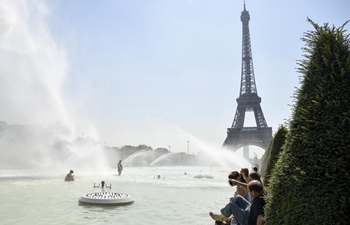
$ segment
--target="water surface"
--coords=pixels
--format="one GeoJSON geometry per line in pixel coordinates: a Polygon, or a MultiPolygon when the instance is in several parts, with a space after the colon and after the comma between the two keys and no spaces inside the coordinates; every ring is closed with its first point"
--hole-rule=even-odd
{"type": "Polygon", "coordinates": [[[227,184],[226,178],[228,171],[224,171],[219,168],[179,167],[144,167],[142,168],[126,168],[122,176],[115,176],[112,172],[103,174],[81,175],[76,171],[76,180],[72,182],[63,182],[63,177],[45,175],[41,176],[36,175],[26,176],[8,176],[4,179],[4,171],[0,180],[0,212],[1,224],[8,225],[47,225],[52,224],[63,225],[87,225],[112,224],[133,225],[137,224],[168,225],[190,224],[195,225],[214,224],[208,216],[208,211],[218,211],[227,202],[233,191],[227,184]],[[102,179],[112,184],[113,191],[130,193],[136,203],[126,206],[111,206],[107,207],[78,205],[78,198],[88,192],[93,190],[92,185],[102,179]],[[197,179],[192,177],[199,174],[212,175],[214,179],[197,179]],[[161,175],[161,179],[156,178],[157,174],[161,175]]]}

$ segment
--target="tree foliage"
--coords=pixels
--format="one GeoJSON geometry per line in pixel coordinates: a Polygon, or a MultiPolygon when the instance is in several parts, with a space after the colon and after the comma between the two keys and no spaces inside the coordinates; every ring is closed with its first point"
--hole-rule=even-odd
{"type": "Polygon", "coordinates": [[[264,179],[264,185],[268,185],[270,176],[276,162],[284,144],[286,139],[286,136],[288,132],[287,128],[285,126],[281,125],[275,134],[271,142],[267,151],[265,152],[262,165],[261,172],[264,179]]]}
{"type": "Polygon", "coordinates": [[[349,218],[347,208],[349,204],[349,189],[350,185],[349,178],[350,146],[350,43],[349,36],[346,32],[344,26],[337,27],[326,24],[320,26],[309,20],[315,29],[306,33],[303,39],[306,45],[304,58],[299,65],[299,71],[302,75],[301,87],[296,94],[296,100],[285,146],[274,168],[267,191],[266,220],[266,225],[279,225],[283,224],[294,225],[318,225],[322,224],[337,225],[349,224],[349,218]]]}

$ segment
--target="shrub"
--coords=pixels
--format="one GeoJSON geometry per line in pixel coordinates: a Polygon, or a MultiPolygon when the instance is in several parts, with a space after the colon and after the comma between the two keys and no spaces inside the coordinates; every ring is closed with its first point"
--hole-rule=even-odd
{"type": "Polygon", "coordinates": [[[350,161],[350,43],[349,36],[344,29],[344,25],[338,28],[327,24],[320,26],[309,20],[315,29],[306,33],[303,39],[306,45],[304,58],[299,65],[299,71],[302,75],[301,87],[296,94],[296,100],[284,149],[274,168],[267,191],[266,220],[266,225],[295,225],[299,224],[306,225],[318,225],[322,224],[337,225],[349,225],[349,218],[347,208],[349,204],[349,169],[348,165],[350,161]]]}
{"type": "Polygon", "coordinates": [[[275,134],[270,144],[268,149],[265,153],[263,157],[263,161],[261,171],[261,173],[264,179],[264,186],[268,185],[271,172],[277,160],[280,153],[285,142],[287,133],[288,131],[286,127],[282,125],[281,125],[275,134]]]}

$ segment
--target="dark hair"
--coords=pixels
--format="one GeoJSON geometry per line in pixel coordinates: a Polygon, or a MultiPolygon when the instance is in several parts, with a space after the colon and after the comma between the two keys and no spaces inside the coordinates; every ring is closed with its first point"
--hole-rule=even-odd
{"type": "MultiPolygon", "coordinates": [[[[233,171],[228,175],[228,179],[240,180],[241,177],[238,171],[233,171]]],[[[228,181],[231,186],[233,186],[236,184],[232,181],[230,180],[228,181]]]]}
{"type": "Polygon", "coordinates": [[[105,181],[101,181],[101,188],[104,188],[105,184],[105,181]]]}
{"type": "Polygon", "coordinates": [[[70,173],[74,173],[74,171],[72,170],[70,170],[70,173]]]}
{"type": "Polygon", "coordinates": [[[256,172],[251,172],[249,175],[249,176],[252,180],[256,180],[260,182],[261,182],[261,176],[256,172]]]}
{"type": "Polygon", "coordinates": [[[257,167],[253,167],[253,170],[256,172],[258,172],[258,168],[257,167]]]}
{"type": "Polygon", "coordinates": [[[249,182],[248,187],[248,188],[250,192],[255,192],[259,194],[263,193],[263,186],[261,182],[256,180],[249,182]]]}
{"type": "Polygon", "coordinates": [[[237,171],[232,171],[228,176],[229,179],[234,179],[238,180],[240,176],[239,172],[237,171]]]}

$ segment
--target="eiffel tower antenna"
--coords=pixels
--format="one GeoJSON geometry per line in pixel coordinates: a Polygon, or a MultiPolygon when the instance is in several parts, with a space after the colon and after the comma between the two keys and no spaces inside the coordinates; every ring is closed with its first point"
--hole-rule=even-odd
{"type": "Polygon", "coordinates": [[[250,15],[246,8],[245,0],[243,2],[243,10],[240,17],[242,24],[242,56],[241,73],[240,96],[236,99],[237,103],[237,108],[231,128],[228,128],[227,137],[223,145],[233,149],[237,149],[240,147],[248,145],[254,145],[266,149],[268,146],[272,138],[272,128],[268,126],[261,108],[261,99],[258,95],[256,86],[255,77],[252,54],[250,34],[249,27],[250,15]],[[253,111],[255,119],[256,125],[255,127],[244,127],[245,113],[251,111],[253,111]]]}

